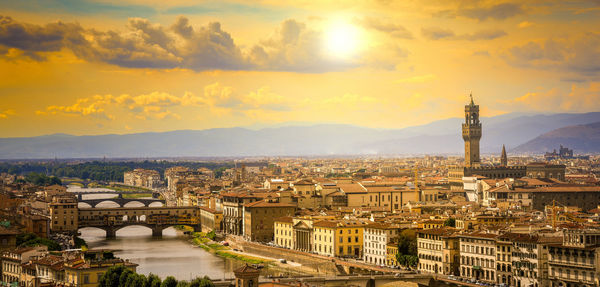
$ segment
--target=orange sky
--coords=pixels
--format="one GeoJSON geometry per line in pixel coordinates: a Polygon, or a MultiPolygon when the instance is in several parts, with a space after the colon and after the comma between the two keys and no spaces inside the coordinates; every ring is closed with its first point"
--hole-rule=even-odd
{"type": "Polygon", "coordinates": [[[399,128],[451,117],[460,117],[470,91],[481,105],[483,117],[510,112],[550,113],[599,111],[600,104],[600,3],[596,1],[403,1],[206,1],[68,0],[38,1],[23,0],[0,3],[0,128],[3,137],[31,136],[55,133],[84,134],[122,133],[227,127],[254,127],[285,123],[341,123],[380,128],[399,128]]]}

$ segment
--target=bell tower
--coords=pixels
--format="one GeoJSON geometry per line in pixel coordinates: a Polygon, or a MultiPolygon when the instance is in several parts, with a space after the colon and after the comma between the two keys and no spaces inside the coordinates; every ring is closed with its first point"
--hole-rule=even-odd
{"type": "Polygon", "coordinates": [[[470,104],[465,106],[465,123],[462,124],[462,134],[465,144],[465,167],[476,167],[480,165],[480,150],[479,145],[482,133],[482,128],[481,123],[479,120],[479,105],[475,105],[471,93],[470,98],[470,104]]]}

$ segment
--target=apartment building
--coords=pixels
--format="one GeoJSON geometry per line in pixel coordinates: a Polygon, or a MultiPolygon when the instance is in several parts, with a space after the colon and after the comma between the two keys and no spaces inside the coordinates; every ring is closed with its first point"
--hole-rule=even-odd
{"type": "Polygon", "coordinates": [[[2,282],[9,284],[13,284],[16,286],[34,286],[32,282],[25,282],[25,281],[22,275],[25,274],[23,267],[24,264],[35,257],[43,255],[47,253],[47,246],[37,246],[35,247],[25,247],[4,251],[1,256],[2,266],[2,282]]]}
{"type": "Polygon", "coordinates": [[[432,229],[422,230],[417,232],[417,242],[419,263],[417,267],[419,271],[438,274],[451,275],[458,275],[459,263],[459,239],[454,235],[456,231],[452,228],[446,228],[444,229],[432,229]]]}
{"type": "Polygon", "coordinates": [[[364,227],[363,246],[363,257],[365,262],[368,263],[380,265],[385,265],[387,260],[387,247],[388,243],[395,241],[400,234],[400,230],[398,226],[394,224],[380,223],[372,223],[364,227]]]}
{"type": "Polygon", "coordinates": [[[67,194],[61,194],[53,197],[51,201],[48,205],[51,219],[50,226],[51,231],[56,232],[77,232],[78,226],[78,212],[77,199],[75,195],[67,194]]]}
{"type": "Polygon", "coordinates": [[[285,216],[294,216],[296,208],[294,205],[283,203],[260,200],[260,201],[251,202],[244,205],[243,209],[244,214],[243,225],[244,227],[243,232],[245,240],[263,242],[270,242],[274,240],[274,222],[275,218],[279,218],[285,216]]]}
{"type": "Polygon", "coordinates": [[[161,187],[162,183],[160,175],[158,171],[139,168],[132,171],[124,172],[124,184],[126,185],[142,187],[150,189],[161,187]]]}
{"type": "Polygon", "coordinates": [[[294,245],[293,238],[294,240],[293,231],[293,219],[290,215],[285,217],[282,217],[274,219],[274,238],[275,238],[274,242],[279,246],[290,249],[293,249],[294,245]]]}
{"type": "Polygon", "coordinates": [[[462,277],[468,277],[487,282],[494,283],[496,280],[496,239],[498,235],[490,233],[478,232],[465,233],[458,235],[460,242],[460,273],[462,277]]]}
{"type": "Polygon", "coordinates": [[[345,257],[362,258],[363,246],[363,236],[364,228],[367,223],[365,221],[353,220],[324,220],[313,223],[314,235],[314,245],[313,250],[319,254],[330,256],[345,257]]]}
{"type": "Polygon", "coordinates": [[[553,287],[597,286],[600,285],[598,274],[600,263],[600,229],[568,229],[563,231],[563,240],[561,244],[548,244],[549,285],[553,287]]]}

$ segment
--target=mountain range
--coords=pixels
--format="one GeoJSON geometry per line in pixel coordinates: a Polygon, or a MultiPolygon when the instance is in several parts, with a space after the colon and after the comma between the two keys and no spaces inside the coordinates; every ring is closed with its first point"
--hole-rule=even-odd
{"type": "Polygon", "coordinates": [[[521,153],[551,152],[561,144],[572,149],[577,153],[596,153],[600,151],[600,122],[590,124],[569,126],[557,129],[539,136],[515,148],[514,151],[521,153]]]}
{"type": "MultiPolygon", "coordinates": [[[[428,124],[400,129],[378,129],[338,124],[323,124],[304,126],[281,126],[259,129],[239,128],[220,128],[201,130],[184,130],[127,134],[113,134],[86,136],[76,136],[64,134],[16,138],[0,138],[0,158],[5,159],[118,157],[206,157],[229,156],[280,156],[313,155],[408,154],[460,154],[464,151],[461,133],[462,118],[451,118],[432,122],[428,124]]],[[[481,142],[481,153],[500,153],[502,145],[506,145],[509,152],[540,152],[550,149],[557,148],[559,144],[575,148],[575,152],[600,152],[600,147],[597,143],[598,136],[587,135],[595,129],[586,125],[600,122],[600,111],[595,113],[535,115],[513,113],[481,119],[483,127],[483,136],[481,142]],[[560,128],[577,125],[582,132],[578,134],[568,127],[565,132],[560,128]],[[590,142],[578,144],[576,139],[590,142]]]]}

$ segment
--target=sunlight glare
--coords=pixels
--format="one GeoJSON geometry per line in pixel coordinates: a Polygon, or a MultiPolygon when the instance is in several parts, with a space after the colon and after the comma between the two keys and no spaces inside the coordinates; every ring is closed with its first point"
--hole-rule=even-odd
{"type": "Polygon", "coordinates": [[[351,56],[357,51],[359,44],[359,30],[353,25],[346,22],[339,21],[334,23],[327,29],[325,37],[327,49],[329,53],[333,56],[337,57],[346,58],[351,56]]]}

